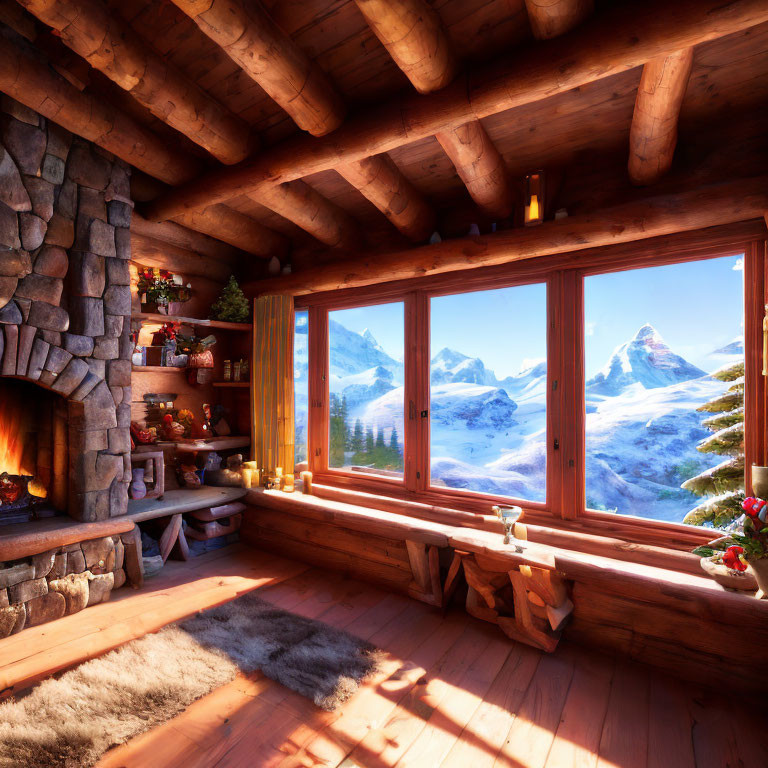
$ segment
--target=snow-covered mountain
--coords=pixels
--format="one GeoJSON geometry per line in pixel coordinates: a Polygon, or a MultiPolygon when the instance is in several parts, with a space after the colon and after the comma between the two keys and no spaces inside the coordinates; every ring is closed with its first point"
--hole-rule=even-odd
{"type": "MultiPolygon", "coordinates": [[[[697,411],[698,406],[721,393],[727,387],[671,349],[651,325],[645,325],[630,339],[616,348],[598,374],[587,382],[587,496],[590,507],[669,520],[681,520],[697,499],[679,487],[684,480],[717,462],[718,457],[696,452],[696,444],[709,433],[700,424],[707,415],[697,411]]],[[[431,431],[432,483],[538,501],[545,497],[547,361],[531,361],[520,373],[499,380],[482,360],[445,347],[431,361],[431,431]]],[[[361,334],[331,323],[330,391],[346,396],[351,426],[359,418],[366,427],[383,428],[387,437],[395,428],[402,442],[404,414],[403,364],[386,353],[369,330],[361,334]]],[[[736,360],[743,352],[743,340],[737,339],[706,356],[707,371],[736,360]]],[[[306,347],[296,341],[297,368],[306,347]]],[[[303,406],[297,389],[297,415],[303,406]]]]}
{"type": "Polygon", "coordinates": [[[662,338],[652,325],[646,324],[640,328],[634,338],[616,348],[605,366],[591,379],[587,382],[587,391],[598,394],[616,396],[629,386],[639,383],[646,389],[664,387],[704,376],[705,372],[673,352],[664,342],[662,338]]]}

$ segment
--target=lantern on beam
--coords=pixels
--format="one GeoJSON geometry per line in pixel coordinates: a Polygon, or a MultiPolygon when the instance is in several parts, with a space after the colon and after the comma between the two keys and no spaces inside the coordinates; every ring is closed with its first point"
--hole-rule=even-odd
{"type": "Polygon", "coordinates": [[[525,193],[524,222],[525,226],[532,226],[542,223],[544,214],[544,175],[542,171],[530,174],[525,177],[525,193]]]}

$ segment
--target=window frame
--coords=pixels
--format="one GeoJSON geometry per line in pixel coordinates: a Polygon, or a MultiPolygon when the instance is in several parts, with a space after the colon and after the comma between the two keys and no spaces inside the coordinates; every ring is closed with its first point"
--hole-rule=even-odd
{"type": "Polygon", "coordinates": [[[308,463],[317,483],[409,500],[436,507],[460,509],[488,515],[493,504],[520,504],[531,523],[552,524],[598,534],[667,542],[699,542],[707,533],[691,526],[587,509],[585,501],[584,278],[591,275],[701,260],[742,253],[745,259],[745,349],[746,353],[745,434],[746,488],[750,488],[749,468],[754,464],[765,464],[768,456],[766,441],[766,379],[762,374],[762,325],[768,275],[764,226],[753,221],[738,224],[532,259],[514,260],[502,265],[295,297],[296,309],[309,309],[309,382],[308,463]],[[419,415],[430,408],[430,299],[435,297],[545,282],[547,299],[547,479],[546,502],[534,502],[430,485],[430,419],[419,415]],[[328,311],[403,301],[405,314],[404,468],[403,479],[361,474],[328,467],[328,311]]]}

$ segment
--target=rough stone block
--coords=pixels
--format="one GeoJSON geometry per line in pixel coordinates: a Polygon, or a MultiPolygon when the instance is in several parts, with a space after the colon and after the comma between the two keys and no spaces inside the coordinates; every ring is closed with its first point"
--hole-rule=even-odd
{"type": "Polygon", "coordinates": [[[84,556],[81,549],[79,547],[78,549],[67,553],[67,575],[72,574],[78,574],[83,573],[86,569],[84,556]]]}
{"type": "Polygon", "coordinates": [[[121,534],[121,539],[124,546],[124,566],[129,584],[133,587],[139,589],[143,584],[143,552],[141,534],[137,525],[129,532],[121,534]]]}
{"type": "Polygon", "coordinates": [[[116,338],[111,338],[107,335],[95,338],[94,342],[93,357],[103,360],[115,360],[119,355],[119,340],[116,338]]]}
{"type": "Polygon", "coordinates": [[[78,388],[90,371],[86,363],[82,360],[78,358],[73,358],[59,375],[51,386],[52,390],[57,392],[63,396],[68,397],[78,388]]]}
{"type": "Polygon", "coordinates": [[[89,372],[75,391],[72,392],[69,397],[70,401],[80,402],[84,400],[102,379],[97,376],[91,371],[89,366],[89,372]]]}
{"type": "Polygon", "coordinates": [[[124,394],[123,392],[124,388],[119,386],[115,387],[110,385],[109,388],[116,406],[121,404],[123,401],[124,394]]]}
{"type": "Polygon", "coordinates": [[[15,300],[22,314],[23,322],[28,322],[31,308],[32,301],[33,300],[17,296],[15,300]]]}
{"type": "Polygon", "coordinates": [[[0,368],[0,373],[5,376],[15,376],[17,359],[18,339],[18,326],[8,325],[3,326],[4,348],[2,358],[2,364],[0,368]]]}
{"type": "Polygon", "coordinates": [[[108,203],[107,207],[108,211],[108,223],[116,227],[130,227],[132,212],[132,208],[129,204],[116,200],[108,203]]]}
{"type": "Polygon", "coordinates": [[[9,599],[12,604],[23,603],[46,594],[48,590],[47,583],[45,578],[40,578],[25,581],[9,587],[9,599]]]}
{"type": "Polygon", "coordinates": [[[129,286],[123,285],[112,285],[104,292],[104,303],[106,312],[110,314],[128,316],[131,314],[131,296],[129,286]]]}
{"type": "Polygon", "coordinates": [[[55,194],[56,202],[56,209],[63,218],[73,222],[77,213],[78,196],[77,192],[78,188],[76,184],[69,179],[65,179],[64,183],[57,189],[55,194]]]}
{"type": "Polygon", "coordinates": [[[67,352],[63,349],[59,347],[51,347],[46,362],[44,366],[44,370],[49,371],[54,374],[57,375],[62,372],[72,359],[72,355],[67,352]]]}
{"type": "Polygon", "coordinates": [[[73,333],[95,337],[104,335],[104,305],[100,298],[72,295],[69,299],[69,306],[71,315],[70,328],[73,333]]]}
{"type": "Polygon", "coordinates": [[[81,335],[66,333],[63,336],[63,345],[65,350],[74,356],[83,357],[89,356],[93,353],[94,345],[93,337],[81,335]]]}
{"type": "Polygon", "coordinates": [[[121,160],[116,158],[114,162],[109,183],[106,192],[106,198],[108,201],[115,200],[119,200],[127,203],[131,203],[130,178],[130,169],[128,165],[121,160]]]}
{"type": "Polygon", "coordinates": [[[12,116],[21,121],[37,127],[40,125],[40,117],[37,112],[23,105],[11,97],[4,94],[0,94],[0,111],[12,116]]]}
{"type": "Polygon", "coordinates": [[[27,378],[34,380],[39,380],[51,346],[41,338],[36,338],[33,344],[32,352],[30,356],[27,372],[27,378]]]}
{"type": "Polygon", "coordinates": [[[88,606],[108,601],[110,598],[112,589],[114,588],[114,575],[112,572],[103,574],[93,575],[89,581],[89,593],[88,606]]]}
{"type": "Polygon", "coordinates": [[[100,298],[103,294],[106,282],[105,258],[94,253],[77,251],[70,251],[71,267],[69,273],[69,290],[74,294],[80,296],[100,298]]]}
{"type": "Polygon", "coordinates": [[[127,513],[128,506],[128,483],[118,477],[115,481],[110,489],[110,517],[117,517],[127,513]]]}
{"type": "MultiPolygon", "coordinates": [[[[74,491],[82,493],[93,491],[108,490],[116,477],[122,477],[122,461],[121,457],[94,451],[90,451],[69,457],[71,485],[74,491]]],[[[88,567],[92,564],[87,561],[88,567]]]]}
{"type": "Polygon", "coordinates": [[[47,223],[41,218],[31,213],[19,213],[21,242],[24,249],[31,252],[40,247],[44,241],[45,236],[47,229],[47,223]]]}
{"type": "Polygon", "coordinates": [[[23,322],[23,317],[18,305],[15,301],[11,301],[0,310],[0,325],[8,324],[12,325],[16,325],[23,322]]]}
{"type": "Polygon", "coordinates": [[[32,210],[32,203],[28,193],[22,181],[21,176],[11,155],[0,144],[0,201],[14,211],[19,212],[32,210]]]}
{"type": "Polygon", "coordinates": [[[88,145],[76,141],[71,148],[67,161],[67,177],[81,186],[101,190],[105,189],[110,180],[112,169],[112,165],[108,160],[92,151],[88,145]]]}
{"type": "Polygon", "coordinates": [[[108,449],[110,453],[119,454],[127,454],[131,452],[130,439],[130,435],[129,431],[123,428],[113,428],[108,431],[108,435],[109,445],[108,449]]]}
{"type": "Polygon", "coordinates": [[[124,260],[130,260],[132,252],[131,247],[131,241],[130,230],[126,228],[115,228],[115,249],[117,257],[124,260]]]}
{"type": "Polygon", "coordinates": [[[34,578],[34,569],[32,565],[26,562],[18,562],[20,563],[10,564],[0,567],[0,589],[17,585],[22,582],[30,580],[34,578]]]}
{"type": "Polygon", "coordinates": [[[37,330],[34,326],[24,325],[19,325],[19,340],[17,358],[17,368],[16,373],[20,376],[25,376],[28,370],[29,360],[37,330]]]}
{"type": "Polygon", "coordinates": [[[38,127],[9,116],[2,116],[2,143],[14,159],[17,166],[22,173],[35,176],[39,175],[47,141],[45,133],[38,127]]]}
{"type": "MultiPolygon", "coordinates": [[[[116,349],[119,349],[119,338],[123,332],[124,322],[124,315],[117,315],[105,314],[105,336],[114,338],[116,349]]],[[[119,351],[114,354],[115,357],[119,356],[119,351]]]]}
{"type": "Polygon", "coordinates": [[[36,579],[47,577],[53,567],[56,552],[54,549],[50,551],[32,556],[31,560],[36,579]]]}
{"type": "Polygon", "coordinates": [[[78,205],[78,217],[83,216],[89,219],[98,219],[107,223],[107,206],[103,192],[84,187],[79,190],[78,205]]]}
{"type": "Polygon", "coordinates": [[[115,231],[113,227],[98,219],[93,219],[90,223],[88,235],[87,250],[105,257],[116,258],[115,231]]]}
{"type": "Polygon", "coordinates": [[[126,360],[113,359],[108,361],[107,366],[107,381],[110,386],[117,387],[129,386],[131,383],[131,372],[132,374],[131,362],[126,360]]]}
{"type": "Polygon", "coordinates": [[[61,307],[40,301],[32,301],[28,319],[29,324],[42,329],[58,332],[65,332],[69,330],[70,320],[68,313],[61,307]]]}
{"type": "Polygon", "coordinates": [[[63,216],[60,209],[54,211],[53,215],[49,221],[45,237],[45,244],[59,246],[66,249],[71,248],[74,242],[75,232],[73,220],[63,216]]]}
{"type": "Polygon", "coordinates": [[[82,550],[85,558],[86,568],[95,574],[108,572],[113,570],[115,566],[115,546],[110,536],[105,538],[86,541],[81,543],[82,550]]]}
{"type": "Polygon", "coordinates": [[[49,591],[51,588],[51,580],[55,580],[66,576],[67,572],[67,563],[68,553],[63,551],[62,551],[55,554],[53,567],[47,577],[49,580],[49,591]]]}
{"type": "Polygon", "coordinates": [[[23,181],[31,201],[31,209],[34,214],[40,217],[47,222],[53,216],[54,208],[54,186],[51,182],[41,178],[29,176],[25,176],[23,181]]]}
{"type": "Polygon", "coordinates": [[[89,578],[90,574],[87,572],[78,572],[70,574],[49,582],[49,592],[58,594],[63,596],[65,600],[65,611],[67,615],[78,612],[86,607],[88,603],[89,589],[89,578]]]}
{"type": "MultiPolygon", "coordinates": [[[[9,606],[9,602],[8,593],[6,588],[2,588],[0,591],[0,608],[9,606]]],[[[122,566],[122,560],[121,560],[119,568],[122,566]]],[[[122,541],[120,541],[120,545],[122,546],[122,541]]]]}
{"type": "Polygon", "coordinates": [[[50,331],[50,330],[39,329],[39,337],[52,346],[59,347],[61,346],[61,340],[62,334],[59,332],[50,331]]]}
{"type": "Polygon", "coordinates": [[[124,561],[124,546],[120,536],[113,537],[113,541],[115,548],[115,569],[122,569],[124,561]]]}
{"type": "Polygon", "coordinates": [[[106,361],[93,357],[89,357],[86,361],[92,374],[96,376],[101,380],[106,379],[106,361]]]}
{"type": "Polygon", "coordinates": [[[50,592],[26,602],[27,617],[26,626],[31,627],[53,621],[65,615],[66,609],[66,601],[64,595],[54,592],[50,592]]]}
{"type": "Polygon", "coordinates": [[[117,426],[128,428],[130,426],[131,416],[131,412],[130,401],[126,401],[125,400],[116,408],[117,426]]]}
{"type": "Polygon", "coordinates": [[[54,123],[49,121],[47,125],[48,142],[46,152],[66,161],[73,138],[71,133],[65,129],[54,123]]]}
{"type": "Polygon", "coordinates": [[[90,430],[80,430],[74,427],[70,427],[69,434],[70,445],[71,449],[77,452],[99,451],[108,449],[108,430],[104,429],[90,430]]]}
{"type": "Polygon", "coordinates": [[[109,519],[109,490],[101,490],[72,494],[70,499],[69,514],[76,519],[85,522],[91,522],[109,519]]]}
{"type": "Polygon", "coordinates": [[[61,159],[52,154],[46,154],[43,159],[41,174],[43,179],[55,185],[63,183],[65,175],[65,162],[61,159]]]}
{"type": "Polygon", "coordinates": [[[26,619],[26,609],[24,605],[14,605],[7,607],[0,607],[0,639],[16,633],[25,627],[26,619]]]}
{"type": "Polygon", "coordinates": [[[15,250],[21,248],[21,242],[19,236],[18,214],[4,203],[0,202],[0,248],[15,250]]]}
{"type": "Polygon", "coordinates": [[[16,292],[17,296],[56,305],[60,304],[63,287],[63,281],[59,278],[48,277],[34,273],[28,275],[19,282],[16,292]]]}
{"type": "Polygon", "coordinates": [[[34,273],[53,278],[64,278],[67,274],[69,264],[69,260],[66,249],[56,246],[52,246],[46,245],[38,252],[34,262],[34,273]]]}
{"type": "Polygon", "coordinates": [[[117,589],[123,586],[126,582],[126,576],[125,571],[121,568],[117,568],[113,571],[114,579],[114,584],[113,589],[117,589]]]}

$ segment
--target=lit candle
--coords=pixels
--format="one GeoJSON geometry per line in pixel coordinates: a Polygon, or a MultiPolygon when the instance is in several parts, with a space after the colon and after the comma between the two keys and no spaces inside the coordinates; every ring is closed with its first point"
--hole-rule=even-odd
{"type": "Polygon", "coordinates": [[[287,493],[291,493],[294,492],[294,474],[285,474],[282,490],[287,493]]]}
{"type": "Polygon", "coordinates": [[[244,466],[241,470],[242,487],[248,489],[252,487],[253,474],[253,470],[244,466]]]}
{"type": "Polygon", "coordinates": [[[275,474],[277,478],[282,478],[283,476],[283,470],[280,466],[275,469],[275,474]]]}
{"type": "Polygon", "coordinates": [[[307,494],[311,494],[312,490],[312,471],[301,471],[300,476],[302,481],[303,489],[303,493],[307,494]]]}

